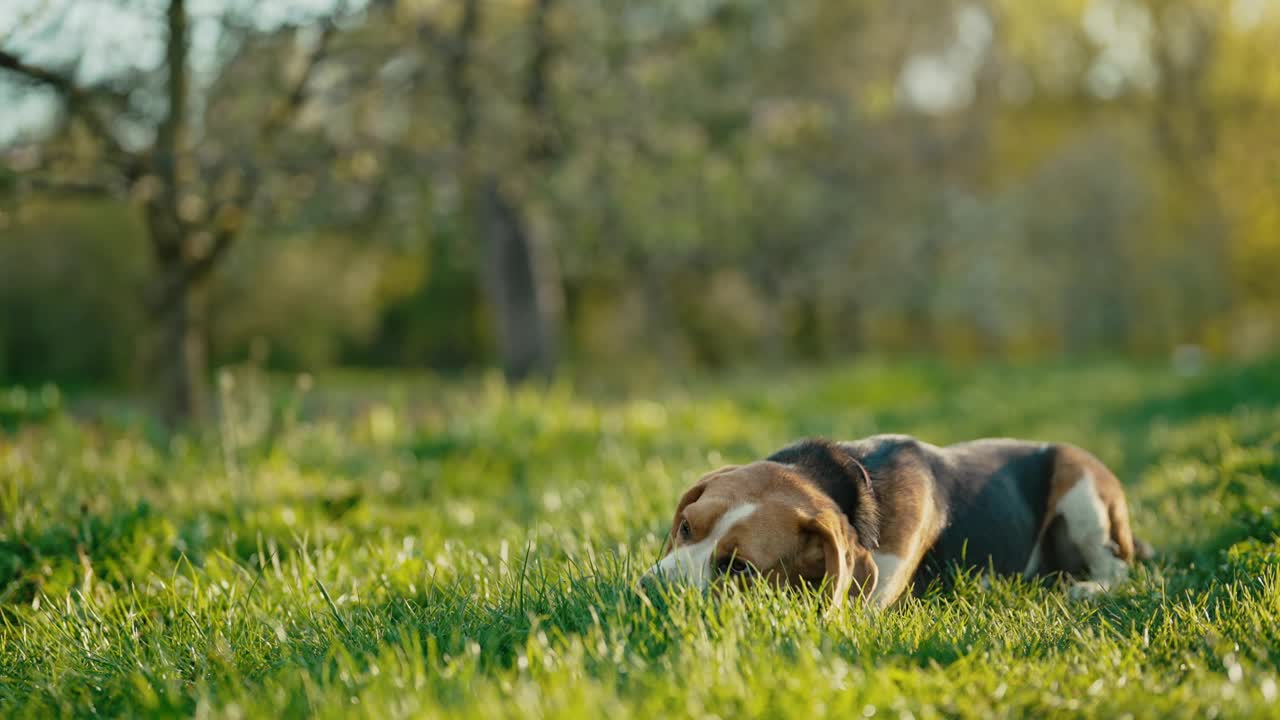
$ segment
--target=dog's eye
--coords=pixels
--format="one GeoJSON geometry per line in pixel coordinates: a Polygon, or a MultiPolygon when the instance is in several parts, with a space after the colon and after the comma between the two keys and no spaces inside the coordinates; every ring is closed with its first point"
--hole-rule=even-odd
{"type": "Polygon", "coordinates": [[[678,534],[680,539],[686,541],[690,539],[692,531],[690,526],[687,520],[683,520],[678,529],[678,534]]]}
{"type": "Polygon", "coordinates": [[[720,559],[718,564],[721,575],[749,575],[754,573],[754,568],[748,561],[736,556],[727,556],[720,559]]]}

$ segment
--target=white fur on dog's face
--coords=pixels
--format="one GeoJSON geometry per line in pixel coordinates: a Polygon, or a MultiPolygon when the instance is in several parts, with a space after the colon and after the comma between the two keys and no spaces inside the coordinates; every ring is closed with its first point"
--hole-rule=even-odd
{"type": "Polygon", "coordinates": [[[743,466],[730,466],[707,474],[679,499],[669,536],[672,550],[640,579],[660,579],[707,589],[726,581],[815,587],[829,579],[834,600],[843,604],[854,582],[867,594],[875,586],[875,567],[869,551],[858,544],[852,528],[834,502],[814,485],[797,474],[794,467],[770,461],[763,461],[743,466]]]}
{"type": "Polygon", "coordinates": [[[678,545],[665,557],[646,572],[645,577],[658,577],[662,579],[678,581],[705,589],[715,576],[714,559],[715,550],[720,542],[733,527],[753,514],[758,506],[751,502],[745,502],[726,511],[717,521],[709,533],[699,541],[688,544],[678,545]]]}

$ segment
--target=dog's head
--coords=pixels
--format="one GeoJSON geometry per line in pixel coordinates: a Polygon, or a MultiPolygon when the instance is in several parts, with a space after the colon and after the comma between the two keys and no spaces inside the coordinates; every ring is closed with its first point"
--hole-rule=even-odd
{"type": "Polygon", "coordinates": [[[869,550],[877,545],[875,507],[868,487],[863,494],[869,500],[854,515],[854,524],[824,489],[833,480],[866,486],[861,474],[830,443],[812,442],[791,447],[764,461],[722,468],[704,476],[680,498],[668,538],[669,553],[644,575],[706,588],[717,582],[762,580],[777,585],[819,585],[825,580],[833,593],[833,606],[841,605],[850,594],[869,595],[877,582],[877,568],[869,550]],[[848,474],[843,478],[830,477],[831,473],[848,474]]]}

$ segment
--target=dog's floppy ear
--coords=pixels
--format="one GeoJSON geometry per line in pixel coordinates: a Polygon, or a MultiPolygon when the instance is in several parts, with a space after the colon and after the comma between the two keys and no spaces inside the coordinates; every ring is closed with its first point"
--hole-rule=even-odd
{"type": "Polygon", "coordinates": [[[873,491],[871,474],[865,466],[847,450],[835,442],[822,438],[811,438],[794,443],[771,455],[768,460],[793,466],[817,485],[841,507],[846,514],[862,546],[871,550],[879,546],[879,515],[878,504],[873,491]]]}
{"type": "Polygon", "coordinates": [[[825,576],[832,590],[831,609],[835,610],[841,607],[852,592],[865,599],[869,598],[878,580],[878,569],[869,551],[851,540],[852,529],[846,519],[831,511],[824,510],[815,517],[808,519],[802,526],[803,531],[809,533],[822,544],[825,563],[825,576]]]}
{"type": "Polygon", "coordinates": [[[864,602],[868,602],[878,583],[878,567],[870,551],[855,544],[851,550],[852,576],[853,580],[850,591],[859,593],[864,602]]]}

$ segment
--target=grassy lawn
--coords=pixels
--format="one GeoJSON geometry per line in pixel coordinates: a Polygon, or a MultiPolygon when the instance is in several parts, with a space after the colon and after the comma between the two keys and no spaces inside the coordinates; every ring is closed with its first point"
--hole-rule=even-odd
{"type": "Polygon", "coordinates": [[[1078,365],[949,369],[886,363],[745,377],[599,400],[560,385],[547,392],[509,392],[499,383],[320,377],[311,390],[263,386],[249,374],[223,390],[230,410],[209,437],[168,441],[127,415],[102,412],[78,421],[56,409],[57,398],[3,396],[0,408],[0,714],[28,718],[63,715],[643,717],[871,717],[1008,716],[1274,717],[1280,694],[1280,364],[1220,368],[1183,378],[1161,367],[1096,362],[1078,365]],[[851,438],[884,431],[910,432],[938,444],[990,434],[1071,441],[1091,449],[1116,470],[1128,488],[1136,532],[1162,553],[1127,585],[1107,596],[1069,605],[1060,589],[962,576],[880,616],[824,620],[816,598],[756,589],[715,599],[684,591],[646,601],[627,589],[639,568],[655,559],[679,491],[718,464],[756,459],[805,434],[851,438]]]}

